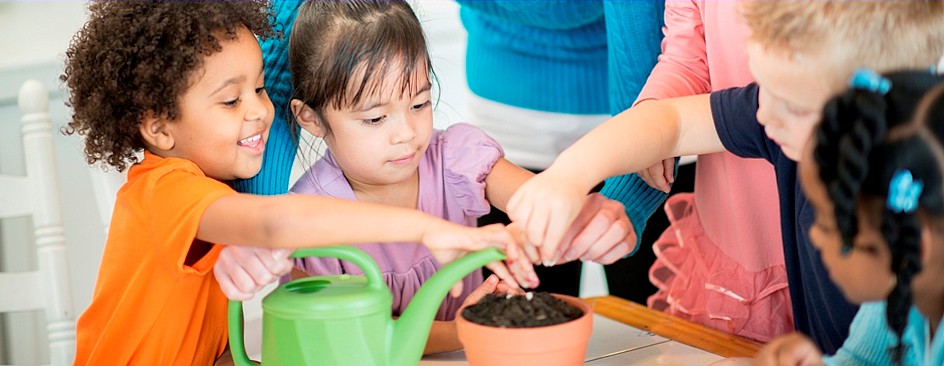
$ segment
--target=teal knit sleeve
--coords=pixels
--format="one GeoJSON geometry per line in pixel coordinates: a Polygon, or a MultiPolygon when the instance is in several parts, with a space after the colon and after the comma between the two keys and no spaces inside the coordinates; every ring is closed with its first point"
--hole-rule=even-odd
{"type": "MultiPolygon", "coordinates": [[[[661,47],[664,6],[664,1],[643,1],[605,0],[604,5],[607,32],[610,112],[615,115],[630,107],[635,100],[656,63],[661,47]]],[[[601,194],[609,198],[619,201],[623,204],[637,234],[637,250],[648,219],[665,201],[667,194],[651,187],[635,174],[607,178],[601,194]]]]}
{"type": "Polygon", "coordinates": [[[265,87],[275,109],[275,117],[270,130],[260,172],[253,178],[234,181],[234,187],[238,192],[267,195],[287,194],[292,166],[296,154],[297,146],[298,127],[293,121],[288,107],[292,92],[290,72],[288,66],[288,35],[294,22],[298,7],[304,2],[291,0],[273,0],[272,5],[274,14],[273,25],[276,30],[283,32],[283,37],[274,37],[261,41],[261,45],[266,76],[265,87]]]}
{"type": "Polygon", "coordinates": [[[485,15],[506,21],[517,23],[537,28],[550,29],[569,29],[581,27],[597,21],[603,14],[602,2],[581,0],[571,1],[505,1],[483,0],[458,0],[457,2],[462,5],[464,11],[473,10],[485,15]]]}
{"type": "Polygon", "coordinates": [[[639,248],[640,241],[648,219],[655,211],[661,207],[667,196],[666,194],[651,187],[635,174],[607,178],[600,193],[606,197],[622,203],[637,235],[637,244],[631,255],[639,248]]]}
{"type": "Polygon", "coordinates": [[[609,91],[610,113],[615,115],[632,106],[656,63],[661,50],[662,31],[664,16],[664,1],[657,1],[604,0],[604,5],[607,35],[609,81],[608,85],[609,91]]]}

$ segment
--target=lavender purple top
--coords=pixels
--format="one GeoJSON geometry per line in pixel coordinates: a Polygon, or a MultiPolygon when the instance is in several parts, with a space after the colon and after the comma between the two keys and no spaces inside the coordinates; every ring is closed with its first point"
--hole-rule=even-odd
{"type": "MultiPolygon", "coordinates": [[[[477,128],[465,123],[454,125],[443,131],[434,131],[430,144],[419,165],[419,193],[417,209],[434,216],[468,226],[475,226],[477,218],[489,212],[490,206],[485,197],[485,178],[499,158],[503,156],[503,151],[496,141],[477,128]]],[[[399,316],[422,284],[441,267],[424,245],[418,243],[387,245],[382,243],[356,244],[376,261],[393,296],[392,310],[394,316],[399,316]]],[[[353,200],[358,200],[329,150],[323,158],[318,160],[292,187],[291,192],[305,194],[317,194],[353,200]]],[[[312,275],[342,274],[362,274],[361,269],[346,261],[328,258],[305,258],[296,260],[297,267],[312,275]]],[[[452,320],[456,312],[468,294],[483,282],[482,273],[478,270],[464,278],[463,295],[457,298],[446,297],[436,316],[435,320],[452,320]]]]}

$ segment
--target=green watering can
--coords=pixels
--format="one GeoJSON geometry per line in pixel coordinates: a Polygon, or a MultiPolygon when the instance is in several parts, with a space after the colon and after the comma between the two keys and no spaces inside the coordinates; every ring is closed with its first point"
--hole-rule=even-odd
{"type": "MultiPolygon", "coordinates": [[[[330,257],[346,260],[355,264],[363,270],[365,276],[339,275],[305,277],[279,286],[262,300],[263,314],[262,365],[416,366],[422,355],[434,317],[444,298],[454,284],[473,271],[488,263],[504,259],[504,254],[496,249],[487,249],[469,254],[442,268],[421,287],[399,319],[393,320],[391,313],[392,295],[386,286],[379,268],[369,255],[359,249],[349,246],[333,246],[296,250],[292,257],[330,257]]],[[[243,339],[243,324],[242,301],[229,301],[229,343],[236,366],[254,366],[246,354],[243,339]]]]}

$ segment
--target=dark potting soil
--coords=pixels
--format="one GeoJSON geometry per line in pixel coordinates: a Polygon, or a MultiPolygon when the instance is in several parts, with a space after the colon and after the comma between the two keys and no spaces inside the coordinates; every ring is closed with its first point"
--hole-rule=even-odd
{"type": "Polygon", "coordinates": [[[581,310],[558,299],[545,292],[534,292],[530,300],[524,295],[517,295],[513,296],[488,294],[477,303],[466,308],[462,312],[462,316],[471,322],[484,325],[506,328],[522,328],[537,327],[564,323],[578,318],[584,314],[581,310]]]}

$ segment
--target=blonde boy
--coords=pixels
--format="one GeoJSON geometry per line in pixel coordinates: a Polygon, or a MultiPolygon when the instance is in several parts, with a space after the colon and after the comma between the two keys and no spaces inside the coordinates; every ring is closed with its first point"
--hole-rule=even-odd
{"type": "Polygon", "coordinates": [[[619,114],[592,131],[566,151],[546,170],[520,188],[509,203],[509,217],[521,224],[530,242],[543,243],[541,256],[548,258],[554,253],[564,228],[575,216],[585,193],[602,179],[643,169],[667,157],[713,153],[727,150],[744,158],[762,158],[774,165],[781,205],[783,245],[796,329],[809,335],[824,352],[831,353],[841,346],[856,308],[849,304],[831,281],[807,235],[813,220],[813,211],[798,185],[796,172],[801,153],[827,99],[846,87],[853,70],[864,67],[882,71],[904,68],[929,67],[937,63],[944,49],[944,4],[940,1],[865,2],[789,1],[747,2],[742,12],[752,33],[748,51],[750,68],[757,83],[703,95],[645,103],[619,114]]]}

